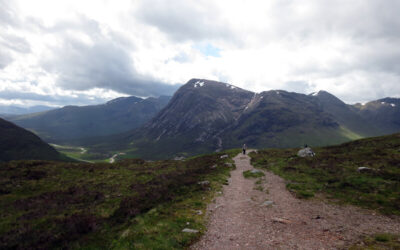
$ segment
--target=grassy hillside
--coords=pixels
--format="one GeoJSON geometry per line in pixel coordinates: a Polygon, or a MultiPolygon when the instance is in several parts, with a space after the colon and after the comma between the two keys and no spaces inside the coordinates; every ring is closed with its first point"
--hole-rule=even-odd
{"type": "Polygon", "coordinates": [[[352,204],[376,210],[386,214],[393,214],[400,215],[400,134],[359,140],[340,145],[314,149],[316,157],[304,158],[296,156],[298,149],[266,149],[251,154],[252,162],[255,167],[268,169],[288,180],[287,188],[300,197],[307,198],[317,194],[322,195],[334,201],[352,204]],[[358,167],[366,167],[370,169],[359,172],[358,167]]]}
{"type": "MultiPolygon", "coordinates": [[[[226,183],[231,168],[224,163],[231,159],[220,159],[221,154],[212,154],[180,161],[166,161],[148,162],[138,159],[126,160],[112,164],[102,163],[93,164],[77,163],[64,163],[44,161],[16,161],[0,164],[0,249],[54,248],[123,249],[131,248],[140,249],[182,249],[197,239],[205,229],[204,224],[204,214],[207,202],[211,200],[216,192],[226,183]],[[198,234],[182,233],[183,228],[189,228],[199,230],[198,234]],[[211,185],[199,185],[198,181],[208,180],[211,185]]],[[[239,151],[230,151],[230,156],[236,155],[239,151]]]]}

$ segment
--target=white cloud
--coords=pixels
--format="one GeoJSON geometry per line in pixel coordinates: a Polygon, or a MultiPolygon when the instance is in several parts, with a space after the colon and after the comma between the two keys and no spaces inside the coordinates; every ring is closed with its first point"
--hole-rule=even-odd
{"type": "Polygon", "coordinates": [[[207,78],[229,82],[243,88],[255,91],[279,89],[306,93],[323,89],[331,92],[347,102],[362,102],[387,96],[400,96],[400,17],[397,12],[400,7],[399,1],[358,0],[349,2],[344,0],[327,1],[311,0],[288,1],[196,0],[173,0],[169,1],[153,0],[128,1],[94,0],[87,1],[69,0],[62,1],[40,0],[36,1],[18,0],[12,3],[0,0],[0,91],[16,91],[59,96],[59,103],[78,102],[73,96],[83,98],[79,103],[89,102],[90,98],[100,101],[122,94],[145,96],[172,92],[178,83],[183,84],[191,78],[207,78]],[[214,56],[205,50],[206,46],[218,51],[218,56],[214,56]],[[61,100],[64,95],[66,101],[61,100]]]}

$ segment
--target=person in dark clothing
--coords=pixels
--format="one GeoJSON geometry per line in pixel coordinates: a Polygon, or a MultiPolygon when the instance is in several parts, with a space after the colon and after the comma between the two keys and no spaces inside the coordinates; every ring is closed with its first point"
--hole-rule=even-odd
{"type": "Polygon", "coordinates": [[[242,150],[244,155],[246,154],[246,150],[247,148],[246,144],[243,144],[242,150]]]}

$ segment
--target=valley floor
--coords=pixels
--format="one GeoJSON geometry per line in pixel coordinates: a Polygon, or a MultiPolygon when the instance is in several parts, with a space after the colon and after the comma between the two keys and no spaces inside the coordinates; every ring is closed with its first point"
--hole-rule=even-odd
{"type": "Polygon", "coordinates": [[[309,200],[301,200],[294,197],[286,188],[285,181],[278,176],[266,171],[265,176],[260,179],[256,186],[256,179],[246,179],[242,176],[244,171],[253,169],[250,163],[250,156],[240,154],[234,158],[237,170],[232,171],[229,185],[224,187],[223,194],[216,199],[208,208],[209,218],[208,230],[198,243],[192,246],[192,249],[327,249],[346,248],[361,241],[365,236],[380,233],[400,234],[400,218],[380,215],[371,210],[367,210],[351,206],[342,206],[326,203],[317,199],[309,200]],[[266,201],[273,201],[272,205],[265,204],[266,201]]]}

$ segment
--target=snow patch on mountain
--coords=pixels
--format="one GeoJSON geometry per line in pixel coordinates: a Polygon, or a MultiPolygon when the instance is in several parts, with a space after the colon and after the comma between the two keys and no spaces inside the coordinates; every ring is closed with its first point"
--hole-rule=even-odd
{"type": "Polygon", "coordinates": [[[233,89],[234,89],[238,88],[234,86],[229,84],[226,84],[226,87],[233,89]]]}
{"type": "Polygon", "coordinates": [[[195,88],[199,87],[203,87],[204,86],[204,82],[200,81],[196,81],[198,82],[195,82],[194,86],[195,88]]]}

